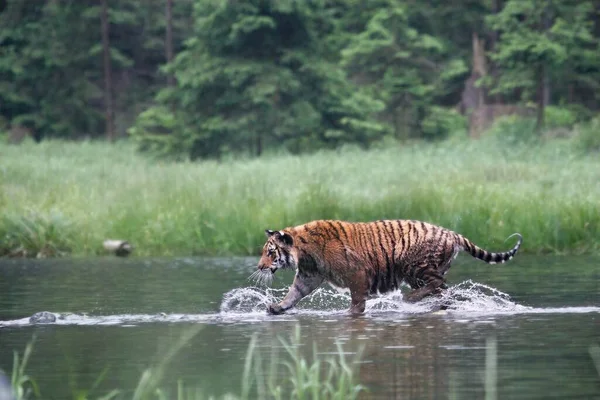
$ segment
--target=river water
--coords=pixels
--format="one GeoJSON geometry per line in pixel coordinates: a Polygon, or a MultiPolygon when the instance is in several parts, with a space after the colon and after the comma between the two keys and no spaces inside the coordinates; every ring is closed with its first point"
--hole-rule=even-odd
{"type": "MultiPolygon", "coordinates": [[[[347,314],[349,296],[325,286],[300,303],[297,309],[280,316],[268,316],[263,309],[266,303],[282,297],[293,278],[292,271],[279,271],[271,289],[257,286],[247,278],[255,269],[257,258],[203,258],[0,260],[0,368],[10,374],[15,350],[22,353],[27,343],[35,336],[34,349],[26,371],[39,385],[43,399],[66,399],[89,390],[104,370],[105,376],[89,397],[95,399],[117,387],[129,399],[144,370],[160,361],[166,352],[186,331],[201,328],[168,363],[160,387],[172,394],[178,380],[211,396],[240,392],[245,355],[251,338],[257,336],[257,351],[267,358],[274,348],[281,347],[278,338],[288,339],[299,325],[301,334],[300,351],[310,359],[314,344],[322,358],[335,353],[337,341],[349,358],[362,348],[362,356],[358,365],[358,381],[368,388],[361,398],[390,399],[600,399],[600,365],[596,366],[590,348],[600,345],[600,256],[574,257],[520,255],[507,264],[490,266],[463,255],[456,260],[447,277],[451,287],[444,300],[449,309],[438,312],[441,299],[430,299],[414,305],[404,303],[400,292],[369,300],[365,316],[353,318],[347,314]],[[49,311],[60,316],[54,324],[30,325],[28,317],[39,311],[49,311]]],[[[287,380],[287,372],[280,369],[278,379],[287,380]]]]}

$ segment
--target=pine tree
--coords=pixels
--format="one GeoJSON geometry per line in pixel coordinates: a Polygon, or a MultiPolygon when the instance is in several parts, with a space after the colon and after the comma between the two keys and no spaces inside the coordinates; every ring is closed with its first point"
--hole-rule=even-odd
{"type": "Polygon", "coordinates": [[[591,14],[593,10],[592,3],[587,1],[555,0],[551,2],[544,0],[508,0],[498,14],[488,17],[489,26],[501,33],[495,50],[492,54],[492,58],[502,70],[495,90],[505,93],[520,91],[522,100],[534,99],[537,104],[537,130],[541,129],[544,124],[545,108],[550,98],[548,82],[553,81],[564,82],[570,79],[577,79],[577,70],[598,61],[597,50],[597,40],[592,33],[591,14]]]}
{"type": "Polygon", "coordinates": [[[347,141],[367,145],[385,133],[385,126],[373,120],[371,115],[383,107],[380,102],[374,101],[349,81],[338,64],[339,52],[330,39],[336,32],[336,25],[331,17],[332,10],[320,2],[256,1],[242,2],[197,2],[195,9],[195,36],[189,39],[185,50],[180,52],[169,70],[177,77],[177,87],[163,90],[156,99],[161,104],[143,113],[131,131],[140,141],[142,148],[176,155],[184,148],[191,159],[222,154],[231,151],[246,151],[259,155],[265,147],[284,146],[295,152],[323,147],[335,147],[347,141]],[[167,104],[176,104],[174,114],[167,104]]]}
{"type": "Polygon", "coordinates": [[[441,119],[448,118],[452,119],[452,113],[437,106],[448,93],[448,83],[466,74],[467,68],[463,59],[451,55],[448,44],[443,40],[430,34],[423,32],[426,24],[422,21],[418,24],[411,21],[415,17],[405,1],[393,0],[381,0],[369,3],[369,8],[360,8],[360,13],[349,21],[349,26],[358,27],[359,32],[351,37],[342,53],[343,63],[353,78],[370,88],[373,94],[387,105],[385,116],[394,120],[397,137],[404,137],[412,135],[438,137],[448,133],[439,123],[441,119]],[[362,19],[364,23],[356,22],[362,19]]]}

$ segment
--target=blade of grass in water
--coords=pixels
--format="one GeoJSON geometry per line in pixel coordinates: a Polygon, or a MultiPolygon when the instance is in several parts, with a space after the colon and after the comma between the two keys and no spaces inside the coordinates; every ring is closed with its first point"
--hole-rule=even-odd
{"type": "Polygon", "coordinates": [[[35,380],[28,376],[25,371],[34,346],[35,336],[28,344],[27,344],[22,358],[20,359],[18,354],[15,350],[13,361],[13,368],[11,378],[11,385],[13,390],[13,394],[16,400],[22,400],[27,399],[32,395],[38,397],[40,396],[40,392],[35,380]]]}
{"type": "MultiPolygon", "coordinates": [[[[241,400],[257,398],[282,399],[284,393],[291,393],[296,399],[354,399],[367,389],[355,381],[357,366],[363,350],[358,351],[353,362],[347,362],[341,343],[336,343],[337,355],[324,360],[319,356],[316,344],[313,343],[312,360],[308,360],[301,355],[299,348],[302,344],[301,328],[297,326],[289,341],[279,338],[287,354],[287,359],[280,360],[276,351],[270,353],[271,359],[267,361],[269,368],[265,370],[262,358],[257,349],[257,335],[253,335],[248,345],[242,378],[240,395],[226,394],[221,398],[241,400]],[[287,368],[288,376],[282,379],[278,372],[287,368]],[[268,376],[263,374],[268,369],[268,376]]],[[[179,339],[172,344],[157,364],[144,370],[130,399],[135,400],[159,400],[171,398],[167,389],[162,386],[165,369],[178,352],[197,334],[202,327],[198,326],[185,331],[179,339]]],[[[25,372],[33,347],[33,341],[27,345],[22,360],[15,351],[12,382],[16,400],[24,400],[32,397],[40,398],[40,393],[35,383],[25,372]]],[[[177,400],[190,400],[213,399],[203,393],[202,388],[186,385],[181,380],[177,380],[175,390],[177,400]]],[[[123,392],[117,389],[113,389],[97,400],[110,400],[123,397],[123,392]]],[[[85,400],[90,399],[91,390],[79,392],[78,399],[85,400]]],[[[91,388],[96,389],[105,376],[103,372],[91,388]]]]}

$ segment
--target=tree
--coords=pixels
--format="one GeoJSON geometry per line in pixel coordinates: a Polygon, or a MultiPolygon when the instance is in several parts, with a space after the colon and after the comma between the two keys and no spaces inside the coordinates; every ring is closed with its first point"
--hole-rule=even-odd
{"type": "Polygon", "coordinates": [[[382,103],[375,101],[346,79],[345,73],[339,66],[339,49],[334,48],[329,39],[337,30],[328,5],[321,2],[254,1],[242,2],[197,2],[194,13],[196,20],[195,35],[187,41],[186,49],[179,53],[167,71],[176,75],[178,87],[165,89],[156,96],[159,105],[142,113],[131,132],[140,140],[142,148],[177,154],[183,147],[190,158],[217,156],[229,151],[248,151],[257,155],[273,143],[282,144],[293,152],[325,147],[333,148],[349,141],[366,146],[385,133],[385,126],[375,121],[371,114],[382,109],[382,103]],[[175,111],[169,111],[169,104],[176,104],[175,111]],[[164,132],[171,132],[167,139],[164,132]]]}
{"type": "MultiPolygon", "coordinates": [[[[380,0],[369,3],[370,9],[362,8],[360,17],[366,21],[358,33],[352,36],[342,53],[342,62],[352,77],[371,89],[373,94],[387,105],[386,114],[395,120],[396,136],[403,136],[417,133],[421,136],[437,137],[444,134],[436,120],[452,117],[450,112],[435,106],[448,94],[448,83],[466,74],[467,68],[463,59],[452,57],[446,43],[439,38],[421,31],[425,25],[422,21],[418,26],[411,25],[411,11],[404,2],[396,0],[380,0]]],[[[361,26],[353,20],[352,26],[361,26]]]]}
{"type": "Polygon", "coordinates": [[[0,16],[0,104],[0,113],[14,126],[25,126],[32,130],[38,141],[43,136],[55,136],[66,137],[74,132],[85,133],[96,130],[102,117],[97,111],[89,106],[90,101],[97,94],[89,77],[81,72],[87,69],[92,60],[88,55],[91,45],[87,40],[90,36],[85,34],[90,27],[81,16],[84,7],[79,3],[60,5],[54,2],[24,2],[15,0],[7,2],[7,6],[0,16]]]}
{"type": "Polygon", "coordinates": [[[112,141],[115,139],[114,124],[114,116],[112,90],[112,71],[110,51],[109,29],[110,23],[109,21],[107,0],[102,0],[102,5],[101,24],[103,56],[104,80],[104,93],[105,113],[106,135],[108,140],[112,141]]]}
{"type": "Polygon", "coordinates": [[[509,93],[517,89],[522,90],[522,99],[534,98],[537,104],[537,121],[536,126],[538,130],[543,128],[546,102],[550,97],[547,85],[549,77],[564,81],[566,77],[591,60],[589,51],[597,51],[597,43],[592,34],[590,17],[593,10],[591,2],[587,1],[555,0],[551,2],[544,0],[507,0],[500,13],[487,17],[490,27],[499,31],[500,35],[497,46],[491,57],[502,70],[495,91],[509,93]]]}
{"type": "MultiPolygon", "coordinates": [[[[165,63],[165,0],[105,2],[104,14],[101,2],[89,0],[35,1],[8,0],[0,12],[0,119],[7,121],[9,126],[29,128],[38,137],[56,137],[69,138],[106,135],[108,128],[105,101],[107,89],[112,93],[112,111],[114,123],[114,134],[124,131],[143,104],[148,103],[166,80],[158,68],[165,63]],[[110,56],[110,84],[106,85],[104,68],[107,54],[110,56]],[[103,14],[109,30],[103,47],[102,23],[103,14]]],[[[172,3],[172,54],[181,50],[190,29],[192,0],[180,0],[172,3]]]]}
{"type": "MultiPolygon", "coordinates": [[[[173,48],[173,0],[166,0],[166,11],[165,15],[166,23],[165,46],[165,55],[167,63],[171,63],[174,57],[173,48]]],[[[170,86],[174,86],[175,82],[172,74],[167,74],[167,84],[170,86]]]]}
{"type": "Polygon", "coordinates": [[[366,147],[393,131],[398,138],[442,138],[452,131],[464,128],[465,118],[454,110],[465,87],[493,89],[496,103],[535,102],[538,106],[538,127],[542,128],[548,103],[571,109],[566,112],[585,120],[598,110],[600,102],[600,0],[462,0],[460,8],[446,0],[325,0],[249,0],[243,1],[175,0],[80,0],[40,1],[0,0],[0,129],[34,133],[34,137],[105,137],[109,139],[124,135],[129,127],[142,148],[190,158],[211,157],[233,152],[259,154],[272,147],[298,152],[353,143],[366,147]],[[467,81],[473,36],[489,56],[484,79],[474,74],[467,81]]]}

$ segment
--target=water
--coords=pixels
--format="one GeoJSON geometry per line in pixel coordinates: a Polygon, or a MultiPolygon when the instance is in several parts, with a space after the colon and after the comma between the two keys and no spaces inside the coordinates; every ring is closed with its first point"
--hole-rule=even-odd
{"type": "MultiPolygon", "coordinates": [[[[273,288],[255,287],[248,279],[258,261],[254,258],[101,259],[31,260],[0,260],[0,369],[11,371],[14,350],[22,351],[35,334],[35,347],[27,372],[38,381],[44,399],[73,398],[76,392],[89,390],[106,368],[105,378],[90,396],[94,399],[116,387],[130,395],[144,369],[158,362],[185,331],[202,328],[168,364],[161,387],[172,391],[178,378],[189,386],[200,387],[205,394],[239,393],[245,355],[250,338],[256,333],[259,351],[266,359],[280,344],[277,337],[289,338],[298,324],[301,328],[301,351],[310,357],[313,342],[323,357],[334,353],[337,339],[349,357],[363,347],[359,378],[370,390],[363,398],[442,399],[483,398],[496,399],[600,399],[600,376],[590,355],[590,346],[600,344],[600,257],[519,256],[507,265],[489,266],[461,255],[447,275],[451,288],[445,298],[427,300],[418,304],[405,304],[399,292],[368,301],[366,315],[354,319],[346,313],[349,303],[348,295],[326,287],[301,302],[299,308],[281,316],[266,316],[263,304],[283,296],[294,275],[289,271],[278,271],[273,288]],[[38,311],[51,311],[61,317],[52,325],[30,325],[28,317],[38,311]],[[449,309],[438,311],[442,303],[449,309]]],[[[286,379],[286,373],[281,369],[279,379],[286,379]]]]}

